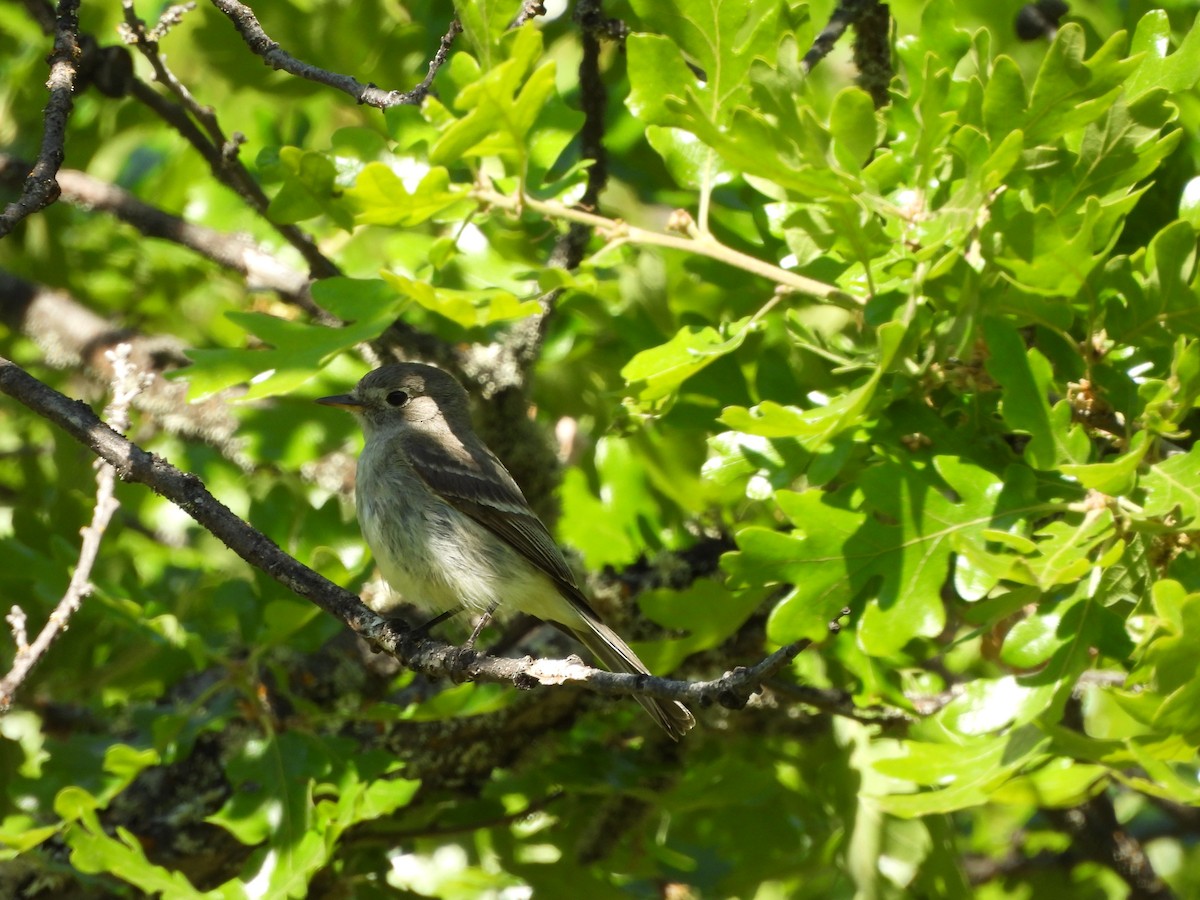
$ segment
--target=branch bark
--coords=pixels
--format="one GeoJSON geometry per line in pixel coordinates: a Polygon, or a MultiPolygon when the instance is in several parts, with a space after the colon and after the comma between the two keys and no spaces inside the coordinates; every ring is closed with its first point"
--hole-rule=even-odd
{"type": "MultiPolygon", "coordinates": [[[[270,200],[238,157],[239,148],[245,139],[239,132],[227,138],[213,110],[199,103],[169,69],[158,52],[156,36],[162,28],[147,31],[145,24],[134,12],[131,0],[124,0],[126,41],[134,45],[154,68],[158,81],[178,98],[176,103],[161,95],[140,79],[132,78],[127,86],[129,94],[152,110],[195,148],[207,162],[215,178],[235,192],[297,250],[309,265],[313,278],[332,277],[341,274],[339,267],[323,254],[310,236],[294,225],[274,223],[267,214],[270,200]]],[[[176,14],[168,9],[167,16],[176,14]]]]}
{"type": "Polygon", "coordinates": [[[59,197],[59,187],[55,177],[65,157],[66,127],[73,105],[73,97],[77,61],[80,55],[78,19],[79,0],[61,0],[56,17],[54,48],[50,58],[50,76],[47,84],[50,94],[44,114],[44,127],[41,145],[37,158],[25,181],[21,196],[0,214],[0,239],[8,234],[21,220],[53,203],[59,197]]]}
{"type": "Polygon", "coordinates": [[[289,54],[267,35],[251,8],[235,0],[212,0],[213,5],[228,17],[251,51],[263,59],[264,63],[272,68],[337,89],[353,97],[358,103],[384,109],[402,105],[420,105],[431,90],[433,80],[438,70],[445,62],[454,40],[462,29],[457,19],[453,20],[430,63],[428,73],[424,80],[410,91],[386,90],[371,84],[364,84],[351,76],[334,73],[299,60],[289,54]]]}

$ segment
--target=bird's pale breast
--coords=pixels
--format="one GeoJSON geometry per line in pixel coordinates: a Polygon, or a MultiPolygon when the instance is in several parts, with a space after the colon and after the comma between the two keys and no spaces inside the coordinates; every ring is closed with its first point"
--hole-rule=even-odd
{"type": "Polygon", "coordinates": [[[360,527],[385,580],[397,595],[375,604],[377,612],[386,613],[403,600],[432,613],[465,607],[481,613],[497,602],[502,608],[518,609],[548,620],[563,621],[565,606],[554,583],[495,535],[433,493],[410,466],[400,463],[393,454],[373,452],[382,442],[371,441],[359,458],[356,497],[360,527]]]}

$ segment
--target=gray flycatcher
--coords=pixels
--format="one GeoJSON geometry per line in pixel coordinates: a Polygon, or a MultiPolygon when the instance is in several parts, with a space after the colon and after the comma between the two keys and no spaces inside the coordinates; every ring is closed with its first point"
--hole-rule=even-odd
{"type": "MultiPolygon", "coordinates": [[[[615,672],[650,674],[633,650],[592,610],[555,541],[530,506],[510,474],[472,429],[466,391],[449,374],[428,365],[404,363],[382,367],[366,375],[349,394],[321,398],[317,402],[351,411],[362,425],[367,440],[357,465],[356,504],[361,530],[387,583],[406,600],[438,613],[465,607],[486,616],[502,604],[557,625],[582,643],[605,667],[615,672]]],[[[690,711],[678,702],[636,696],[637,700],[673,739],[678,739],[695,724],[690,711]]],[[[375,607],[383,615],[397,604],[391,597],[375,607]]]]}

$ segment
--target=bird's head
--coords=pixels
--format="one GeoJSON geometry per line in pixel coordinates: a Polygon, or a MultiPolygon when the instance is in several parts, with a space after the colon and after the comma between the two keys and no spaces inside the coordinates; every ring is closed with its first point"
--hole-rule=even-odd
{"type": "Polygon", "coordinates": [[[315,402],[348,410],[358,418],[369,437],[372,432],[406,428],[437,428],[442,421],[453,430],[460,423],[469,423],[468,396],[460,384],[446,372],[431,366],[415,363],[401,363],[381,367],[364,376],[350,393],[320,398],[315,402]]]}

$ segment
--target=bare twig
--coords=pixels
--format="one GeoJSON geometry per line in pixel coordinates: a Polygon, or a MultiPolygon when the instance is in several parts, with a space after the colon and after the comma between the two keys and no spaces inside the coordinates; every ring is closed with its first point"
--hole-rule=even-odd
{"type": "Polygon", "coordinates": [[[246,561],[346,624],[350,629],[412,670],[431,676],[510,684],[523,690],[545,685],[564,685],[609,695],[639,695],[688,701],[702,707],[716,703],[735,708],[744,705],[750,693],[812,643],[804,639],[782,648],[752,667],[738,669],[717,680],[696,683],[641,675],[611,673],[591,668],[572,658],[565,660],[500,659],[474,653],[397,630],[394,624],[370,611],[357,596],[341,588],[286,554],[270,539],[231,512],[210,493],[197,476],[185,473],[141,448],[100,421],[88,406],[59,394],[10,361],[0,357],[0,389],[56,425],[114,467],[119,478],[144,484],[172,502],[246,561]]]}
{"type": "MultiPolygon", "coordinates": [[[[314,278],[332,277],[341,274],[339,268],[321,252],[310,236],[294,225],[273,222],[267,214],[270,200],[239,159],[239,148],[245,138],[238,132],[227,138],[212,109],[199,103],[163,62],[152,34],[133,10],[132,0],[123,0],[125,15],[125,40],[136,47],[154,68],[157,80],[175,95],[178,102],[172,102],[138,79],[132,79],[128,87],[129,94],[152,110],[171,126],[201,154],[218,180],[236,192],[250,207],[271,224],[281,236],[299,252],[308,264],[314,278]]],[[[173,7],[163,15],[176,15],[179,8],[173,7]]]]}
{"type": "Polygon", "coordinates": [[[199,102],[169,68],[158,52],[158,41],[188,12],[194,9],[194,3],[169,7],[155,26],[147,31],[144,21],[136,15],[132,0],[122,0],[125,22],[121,32],[126,43],[136,46],[154,69],[155,79],[177,98],[182,107],[204,128],[212,145],[222,149],[229,143],[212,108],[199,102]]]}
{"type": "Polygon", "coordinates": [[[41,145],[34,166],[28,174],[20,197],[8,205],[0,217],[0,238],[8,234],[21,220],[54,202],[60,194],[55,177],[65,157],[66,126],[73,106],[73,92],[79,55],[78,0],[61,0],[56,17],[54,48],[50,57],[49,98],[44,113],[44,127],[41,145]]]}
{"type": "MultiPolygon", "coordinates": [[[[0,682],[0,715],[10,708],[17,691],[66,628],[70,620],[93,589],[89,579],[99,552],[100,542],[118,505],[114,495],[115,473],[111,465],[97,459],[97,489],[92,521],[82,532],[83,539],[78,562],[65,593],[32,644],[25,641],[23,613],[15,606],[7,619],[12,624],[17,646],[11,670],[0,682]]],[[[129,361],[131,350],[130,344],[123,344],[109,351],[115,374],[112,385],[112,398],[105,415],[113,429],[124,432],[129,426],[128,410],[133,399],[147,383],[129,361]]]]}
{"type": "Polygon", "coordinates": [[[415,96],[419,95],[421,100],[431,92],[433,80],[440,69],[446,62],[455,39],[462,31],[462,25],[457,18],[452,20],[446,32],[440,40],[438,49],[430,60],[425,78],[409,93],[415,96]]]}
{"type": "Polygon", "coordinates": [[[770,280],[781,288],[850,307],[860,306],[863,301],[834,286],[795,273],[724,245],[710,237],[694,238],[656,232],[630,225],[620,220],[610,219],[552,201],[542,201],[526,196],[516,196],[500,193],[486,183],[473,188],[472,196],[482,204],[517,212],[526,208],[549,218],[585,224],[610,241],[610,245],[635,244],[664,247],[710,258],[770,280]]]}
{"type": "Polygon", "coordinates": [[[275,69],[337,89],[355,98],[358,103],[384,109],[401,105],[419,105],[430,92],[434,76],[446,59],[453,40],[461,31],[461,25],[454,19],[431,63],[426,78],[412,90],[406,91],[380,89],[372,84],[364,84],[351,76],[334,73],[299,60],[289,54],[267,35],[251,8],[235,0],[212,0],[214,6],[228,17],[251,51],[262,58],[264,63],[275,69]]]}
{"type": "Polygon", "coordinates": [[[181,23],[185,15],[195,9],[195,2],[188,2],[170,6],[164,10],[155,26],[147,34],[148,38],[155,42],[161,41],[173,28],[181,23]]]}

